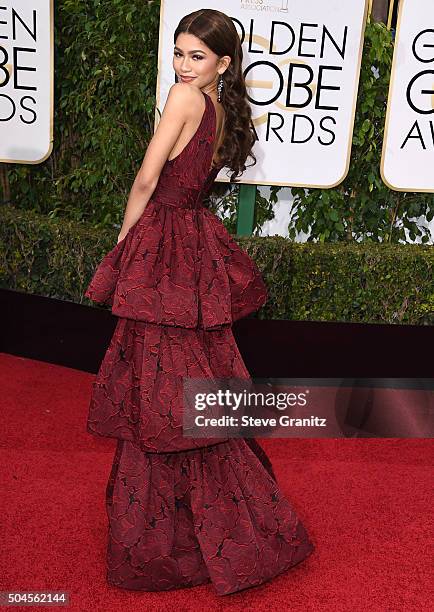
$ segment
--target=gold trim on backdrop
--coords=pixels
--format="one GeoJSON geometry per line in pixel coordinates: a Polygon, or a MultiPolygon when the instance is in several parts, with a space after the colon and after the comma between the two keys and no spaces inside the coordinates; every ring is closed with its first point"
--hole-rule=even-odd
{"type": "Polygon", "coordinates": [[[397,44],[399,39],[401,20],[405,0],[400,0],[398,7],[398,14],[396,31],[395,36],[395,46],[393,55],[390,82],[387,101],[385,125],[383,139],[382,152],[380,166],[380,175],[385,185],[393,191],[406,192],[434,193],[434,188],[430,189],[426,189],[410,187],[396,187],[387,181],[384,175],[384,166],[387,138],[390,118],[391,106],[391,99],[395,78],[397,59],[397,44]]]}
{"type": "Polygon", "coordinates": [[[164,19],[164,0],[161,0],[160,7],[159,33],[158,50],[158,67],[157,72],[156,95],[156,104],[154,116],[154,135],[157,128],[160,116],[158,113],[158,108],[157,104],[160,100],[160,80],[161,68],[162,46],[162,34],[164,19]]]}
{"type": "Polygon", "coordinates": [[[50,22],[50,86],[50,123],[49,146],[45,155],[38,160],[30,160],[6,159],[0,158],[0,163],[11,163],[36,165],[41,163],[47,159],[51,154],[53,150],[54,140],[54,0],[49,0],[50,22]]]}
{"type": "MultiPolygon", "coordinates": [[[[387,23],[387,29],[390,30],[393,16],[393,12],[395,3],[396,0],[389,0],[388,14],[387,23]]],[[[368,12],[368,16],[372,14],[372,12],[374,0],[369,0],[368,12]]]]}
{"type": "Polygon", "coordinates": [[[390,0],[389,3],[389,7],[387,25],[387,29],[390,30],[391,28],[392,21],[394,8],[395,2],[395,0],[390,0]]]}
{"type": "Polygon", "coordinates": [[[364,47],[364,39],[368,15],[368,1],[365,0],[365,8],[359,43],[359,55],[356,70],[356,79],[353,96],[353,104],[349,129],[347,149],[347,159],[346,168],[342,177],[342,178],[335,183],[331,185],[320,186],[316,185],[311,186],[309,185],[292,185],[295,186],[302,186],[316,188],[333,188],[335,187],[344,181],[349,171],[352,145],[352,138],[354,130],[355,116],[361,71],[362,56],[364,47]]]}

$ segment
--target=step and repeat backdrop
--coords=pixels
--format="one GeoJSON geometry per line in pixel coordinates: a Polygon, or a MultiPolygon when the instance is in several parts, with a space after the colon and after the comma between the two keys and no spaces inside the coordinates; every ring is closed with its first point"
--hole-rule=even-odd
{"type": "MultiPolygon", "coordinates": [[[[241,182],[253,184],[331,188],[342,182],[348,173],[364,36],[368,10],[367,0],[220,0],[207,2],[206,7],[221,10],[231,17],[242,41],[244,57],[243,66],[257,139],[254,150],[258,163],[244,172],[241,182]]],[[[40,164],[51,154],[53,141],[53,0],[3,0],[0,7],[0,162],[40,164]]],[[[434,25],[434,2],[430,0],[400,0],[396,38],[381,163],[381,175],[385,183],[393,190],[434,192],[434,174],[431,170],[434,160],[434,25]]],[[[172,66],[174,30],[182,16],[204,7],[202,0],[162,0],[159,37],[156,126],[175,75],[172,66]]],[[[223,169],[217,180],[228,181],[223,169]]]]}
{"type": "Polygon", "coordinates": [[[392,189],[402,191],[423,191],[432,192],[434,187],[434,175],[432,171],[434,158],[434,2],[425,0],[400,0],[394,54],[392,67],[381,164],[381,173],[383,181],[392,189]]]}
{"type": "Polygon", "coordinates": [[[53,145],[53,99],[54,69],[53,0],[1,0],[0,5],[0,162],[35,164],[41,163],[50,156],[53,145]]]}
{"type": "MultiPolygon", "coordinates": [[[[244,71],[258,139],[254,149],[258,164],[243,173],[242,183],[287,185],[292,186],[333,187],[342,181],[348,170],[367,7],[367,0],[331,0],[325,1],[293,0],[266,0],[255,2],[245,0],[220,0],[215,7],[230,16],[234,22],[243,45],[244,71]]],[[[161,105],[175,79],[171,61],[173,50],[173,32],[182,16],[201,8],[204,4],[199,0],[186,0],[180,3],[175,0],[162,0],[160,31],[158,100],[161,105]]]]}

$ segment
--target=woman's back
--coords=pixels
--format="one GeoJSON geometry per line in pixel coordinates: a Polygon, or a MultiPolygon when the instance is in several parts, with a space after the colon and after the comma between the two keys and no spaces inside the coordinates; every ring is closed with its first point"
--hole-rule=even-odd
{"type": "Polygon", "coordinates": [[[155,189],[143,213],[124,238],[105,256],[85,294],[94,301],[111,304],[113,315],[139,321],[189,328],[216,329],[258,310],[267,300],[267,290],[257,265],[230,235],[219,218],[202,204],[211,189],[220,166],[212,167],[216,127],[216,112],[211,97],[203,91],[205,107],[199,126],[188,143],[177,156],[165,162],[155,189]]]}
{"type": "Polygon", "coordinates": [[[166,204],[170,203],[174,206],[178,205],[184,208],[195,208],[201,205],[201,199],[207,195],[219,171],[222,166],[213,166],[214,146],[216,135],[216,113],[214,105],[210,96],[202,91],[205,101],[205,108],[197,130],[178,155],[166,161],[161,172],[157,186],[151,197],[153,201],[162,201],[166,204]]]}

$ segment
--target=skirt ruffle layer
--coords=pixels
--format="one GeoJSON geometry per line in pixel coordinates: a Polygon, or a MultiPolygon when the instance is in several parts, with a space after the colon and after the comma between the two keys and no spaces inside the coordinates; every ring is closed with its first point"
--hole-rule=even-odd
{"type": "Polygon", "coordinates": [[[87,429],[89,433],[131,441],[139,445],[143,452],[171,452],[199,448],[221,442],[228,438],[203,438],[183,437],[184,377],[205,379],[226,378],[251,379],[235,341],[231,327],[213,330],[196,330],[150,324],[127,319],[119,319],[110,343],[93,384],[88,416],[87,429]]]}
{"type": "Polygon", "coordinates": [[[137,223],[131,227],[127,235],[101,261],[85,293],[86,297],[98,303],[110,305],[112,313],[117,316],[150,323],[191,328],[215,329],[227,325],[259,309],[267,300],[267,289],[257,265],[244,250],[240,248],[217,216],[204,207],[197,209],[180,208],[162,204],[151,199],[137,223]]]}
{"type": "Polygon", "coordinates": [[[109,536],[107,554],[107,580],[112,585],[132,590],[159,591],[198,585],[211,581],[218,595],[224,595],[261,584],[305,559],[314,548],[297,514],[279,489],[263,458],[242,439],[230,439],[225,442],[199,449],[169,454],[145,453],[134,443],[119,440],[107,489],[107,509],[109,521],[109,536]]]}

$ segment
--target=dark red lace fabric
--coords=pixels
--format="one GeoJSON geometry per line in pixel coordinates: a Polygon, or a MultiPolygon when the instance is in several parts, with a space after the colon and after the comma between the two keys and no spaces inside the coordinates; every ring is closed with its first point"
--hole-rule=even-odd
{"type": "Polygon", "coordinates": [[[205,93],[205,110],[198,129],[182,153],[165,164],[157,186],[140,219],[99,264],[85,293],[92,301],[111,305],[112,313],[120,318],[93,384],[87,423],[89,433],[119,439],[107,490],[109,533],[107,553],[107,582],[126,589],[164,590],[211,581],[217,594],[222,595],[259,584],[306,558],[314,548],[303,526],[288,501],[281,495],[267,454],[254,439],[189,438],[182,435],[183,413],[183,378],[250,378],[232,333],[232,322],[260,308],[267,301],[267,290],[257,266],[228,233],[221,221],[202,204],[219,169],[211,167],[216,121],[214,103],[205,93]]]}
{"type": "Polygon", "coordinates": [[[220,168],[211,168],[215,130],[215,113],[213,101],[205,94],[206,107],[197,132],[181,154],[165,163],[158,184],[141,217],[124,238],[102,259],[84,295],[98,303],[111,305],[111,312],[119,317],[165,325],[210,329],[226,325],[259,309],[267,301],[267,290],[257,265],[229,234],[220,219],[203,205],[202,201],[208,194],[220,168]]]}
{"type": "Polygon", "coordinates": [[[249,374],[241,357],[230,326],[218,330],[186,329],[179,327],[158,325],[120,318],[93,385],[87,428],[90,433],[132,441],[139,445],[144,452],[172,452],[202,447],[224,441],[224,438],[195,438],[183,437],[183,377],[194,378],[249,378],[249,374]]]}
{"type": "Polygon", "coordinates": [[[291,505],[281,493],[276,483],[244,439],[230,439],[224,443],[197,450],[168,454],[144,453],[131,442],[119,441],[107,491],[107,506],[110,520],[109,533],[107,578],[109,583],[122,588],[151,591],[193,586],[211,581],[217,595],[224,595],[261,584],[305,559],[314,550],[303,526],[291,505]]]}

